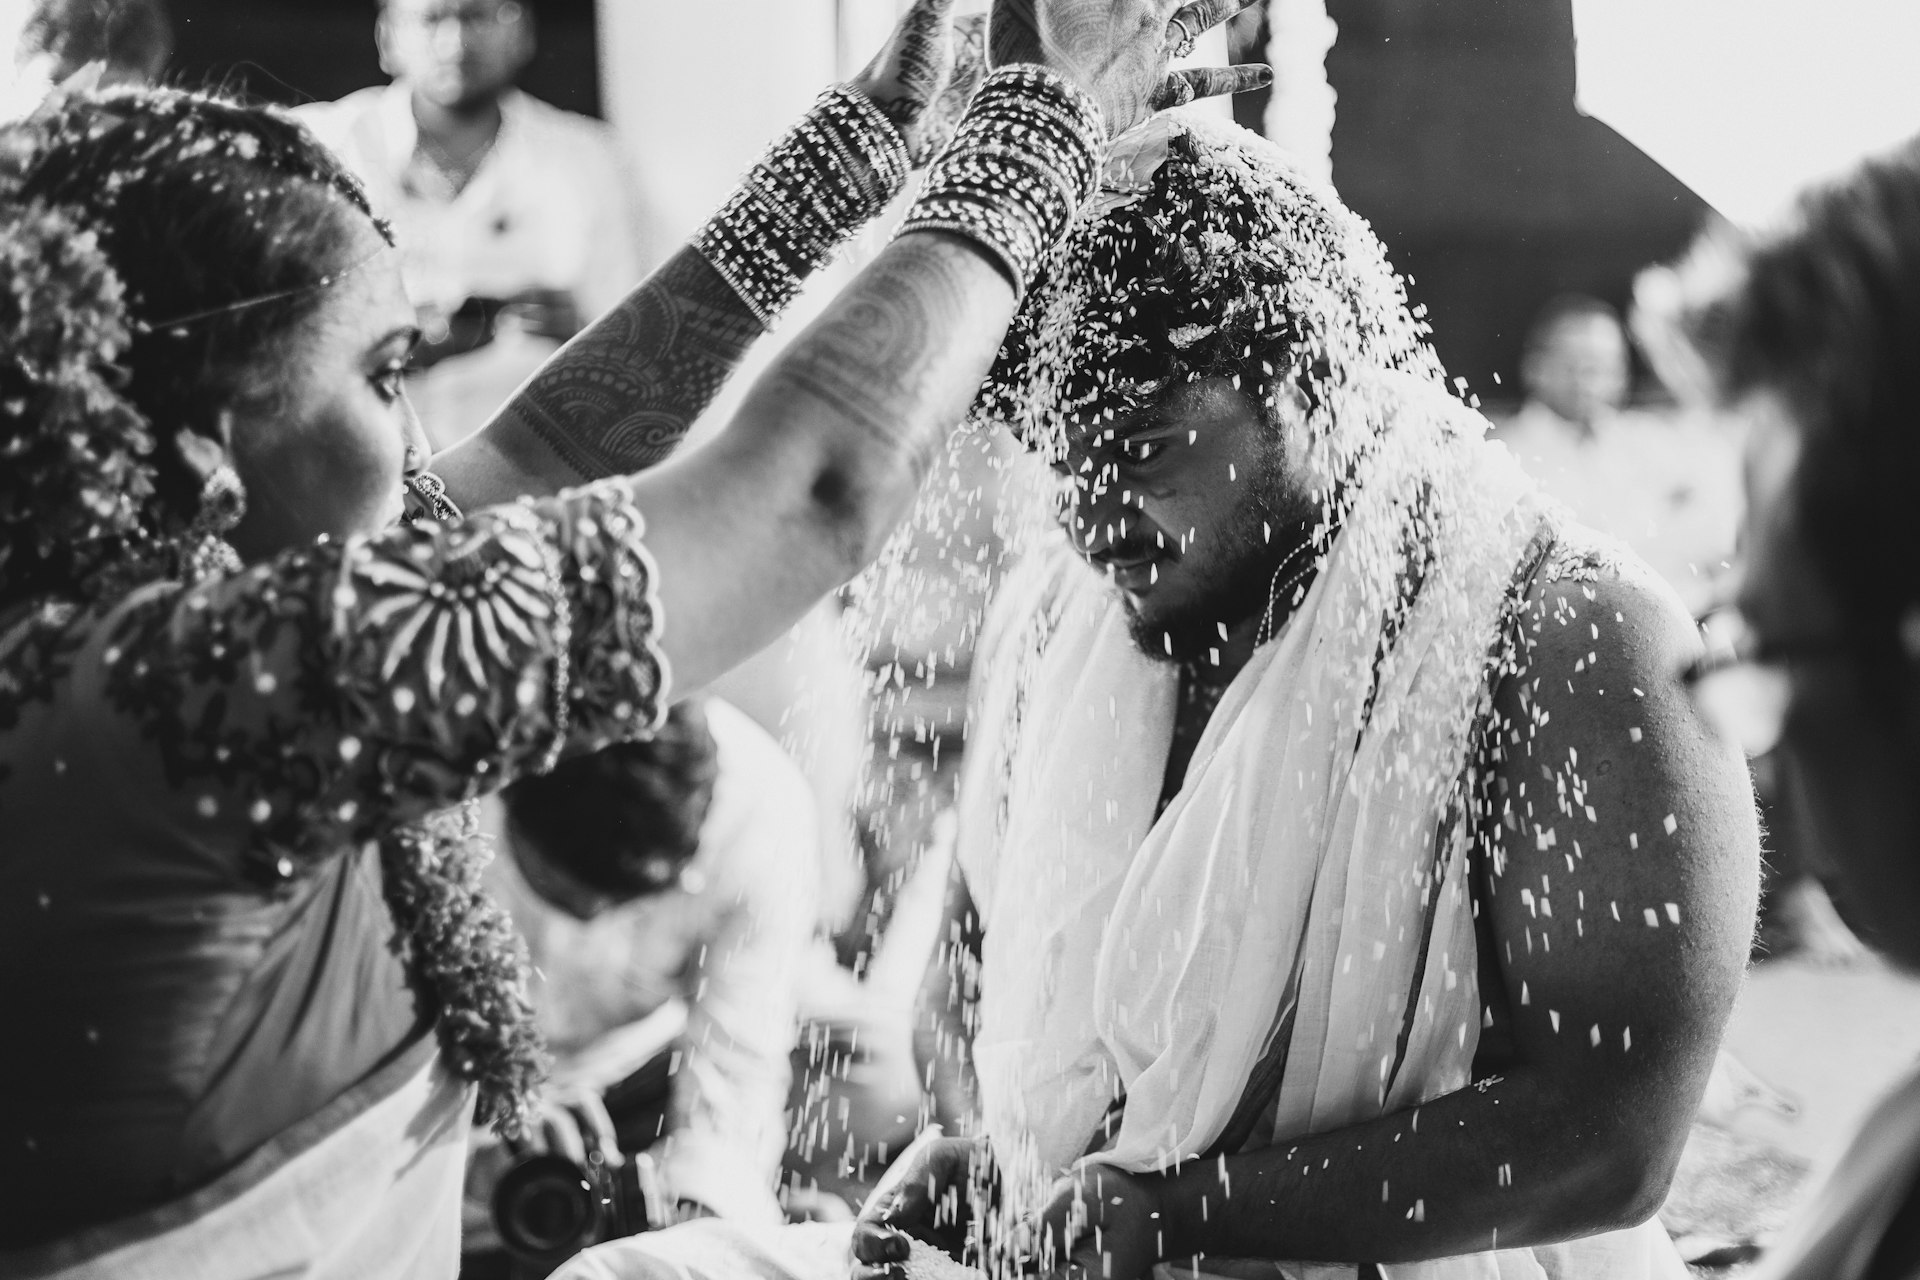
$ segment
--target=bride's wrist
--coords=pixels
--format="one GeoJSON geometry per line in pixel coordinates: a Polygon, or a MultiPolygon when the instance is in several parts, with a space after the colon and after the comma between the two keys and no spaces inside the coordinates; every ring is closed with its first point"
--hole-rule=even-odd
{"type": "Polygon", "coordinates": [[[952,143],[933,167],[899,234],[939,230],[973,239],[1002,265],[1020,294],[1032,280],[1047,252],[1058,242],[1096,188],[1106,134],[1102,113],[1091,97],[1056,72],[1037,65],[1019,64],[1000,67],[990,74],[961,121],[952,143]]]}
{"type": "Polygon", "coordinates": [[[897,128],[867,94],[847,84],[826,90],[802,119],[756,163],[726,202],[695,236],[694,247],[733,289],[764,327],[771,328],[809,275],[830,260],[837,249],[883,210],[905,183],[908,170],[906,147],[897,128]]]}

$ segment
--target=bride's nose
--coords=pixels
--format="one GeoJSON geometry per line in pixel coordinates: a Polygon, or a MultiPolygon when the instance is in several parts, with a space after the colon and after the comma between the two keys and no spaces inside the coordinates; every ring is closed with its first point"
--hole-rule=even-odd
{"type": "Polygon", "coordinates": [[[413,477],[428,469],[432,458],[432,444],[416,411],[403,391],[400,401],[404,445],[403,472],[406,477],[413,477]]]}

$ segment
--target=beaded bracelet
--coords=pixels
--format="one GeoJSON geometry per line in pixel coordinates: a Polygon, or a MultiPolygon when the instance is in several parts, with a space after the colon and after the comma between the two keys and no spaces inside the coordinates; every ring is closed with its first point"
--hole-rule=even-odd
{"type": "Polygon", "coordinates": [[[960,124],[951,144],[931,170],[899,233],[945,231],[972,239],[999,259],[1022,295],[1047,251],[1062,237],[1079,209],[1095,192],[1106,132],[1100,108],[1089,96],[1055,73],[1033,64],[1000,68],[989,75],[960,124]]]}
{"type": "Polygon", "coordinates": [[[765,326],[770,329],[810,273],[828,262],[838,246],[879,213],[905,184],[909,165],[906,148],[896,127],[862,94],[843,85],[827,89],[794,128],[772,146],[694,239],[694,246],[765,326]]]}

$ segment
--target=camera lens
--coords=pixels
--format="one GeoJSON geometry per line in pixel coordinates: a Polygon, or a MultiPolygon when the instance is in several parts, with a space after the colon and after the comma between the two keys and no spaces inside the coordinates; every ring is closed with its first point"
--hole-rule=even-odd
{"type": "Polygon", "coordinates": [[[503,1243],[512,1253],[536,1261],[563,1260],[597,1240],[599,1221],[597,1198],[585,1172],[574,1162],[555,1154],[533,1156],[510,1169],[499,1181],[493,1197],[493,1216],[503,1243]]]}

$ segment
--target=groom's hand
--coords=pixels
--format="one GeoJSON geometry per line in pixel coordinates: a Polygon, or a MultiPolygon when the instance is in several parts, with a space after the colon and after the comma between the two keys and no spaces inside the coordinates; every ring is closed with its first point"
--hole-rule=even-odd
{"type": "Polygon", "coordinates": [[[1145,1280],[1166,1253],[1166,1220],[1156,1194],[1157,1178],[1093,1164],[1057,1181],[1051,1199],[1039,1218],[1036,1243],[1040,1273],[1052,1280],[1145,1280]]]}
{"type": "Polygon", "coordinates": [[[853,1280],[900,1280],[914,1238],[932,1244],[958,1260],[962,1254],[972,1218],[970,1189],[989,1156],[984,1140],[971,1138],[940,1138],[903,1153],[904,1166],[890,1171],[857,1216],[852,1238],[853,1280]]]}
{"type": "Polygon", "coordinates": [[[1185,52],[1181,46],[1259,0],[1095,0],[994,0],[989,27],[989,60],[995,67],[1019,62],[1038,63],[1061,73],[1093,97],[1102,109],[1111,136],[1125,131],[1155,110],[1180,105],[1199,97],[1236,93],[1271,83],[1271,69],[1258,64],[1168,72],[1169,61],[1185,52]]]}

